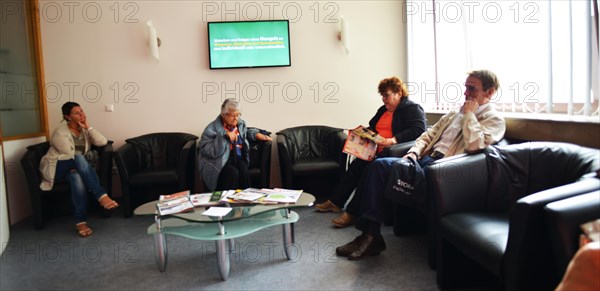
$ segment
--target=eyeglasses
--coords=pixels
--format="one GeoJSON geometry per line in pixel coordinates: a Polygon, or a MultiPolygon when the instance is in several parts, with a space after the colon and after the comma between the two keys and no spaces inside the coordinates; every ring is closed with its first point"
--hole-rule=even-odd
{"type": "Polygon", "coordinates": [[[389,92],[381,94],[382,98],[387,98],[393,95],[398,94],[393,92],[392,92],[389,92]]]}
{"type": "Polygon", "coordinates": [[[470,85],[465,85],[466,90],[472,92],[474,92],[478,90],[478,88],[474,86],[470,85]]]}
{"type": "Polygon", "coordinates": [[[224,114],[228,117],[233,118],[239,118],[241,115],[241,113],[237,112],[239,113],[228,113],[224,114]]]}

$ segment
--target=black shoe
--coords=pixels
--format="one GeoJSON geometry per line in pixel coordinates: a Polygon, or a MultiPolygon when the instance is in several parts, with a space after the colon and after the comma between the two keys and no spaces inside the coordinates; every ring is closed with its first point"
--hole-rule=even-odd
{"type": "Polygon", "coordinates": [[[369,256],[379,255],[380,252],[386,249],[386,245],[384,240],[382,236],[375,237],[369,234],[365,234],[364,238],[361,241],[358,247],[355,251],[348,255],[348,260],[360,260],[365,258],[369,256]]]}
{"type": "Polygon", "coordinates": [[[336,254],[339,256],[346,257],[357,250],[361,244],[364,239],[364,238],[367,234],[363,233],[352,241],[342,246],[336,248],[336,254]]]}

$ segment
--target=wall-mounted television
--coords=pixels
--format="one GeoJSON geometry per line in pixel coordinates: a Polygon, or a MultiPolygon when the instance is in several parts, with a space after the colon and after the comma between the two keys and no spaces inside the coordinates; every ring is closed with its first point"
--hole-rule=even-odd
{"type": "Polygon", "coordinates": [[[268,67],[280,67],[291,66],[291,56],[289,26],[289,20],[261,20],[257,21],[241,21],[207,22],[208,32],[209,60],[210,69],[245,68],[268,67]]]}

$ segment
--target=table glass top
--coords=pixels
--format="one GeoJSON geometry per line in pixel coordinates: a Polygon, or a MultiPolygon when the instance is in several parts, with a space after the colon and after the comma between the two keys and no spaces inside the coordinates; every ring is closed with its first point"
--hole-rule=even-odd
{"type": "MultiPolygon", "coordinates": [[[[230,206],[232,209],[226,216],[218,217],[202,215],[202,213],[208,209],[208,207],[195,207],[192,211],[161,216],[162,218],[175,217],[188,221],[199,222],[223,222],[241,219],[251,217],[263,213],[280,209],[312,206],[316,198],[312,194],[306,193],[302,193],[300,197],[296,203],[274,204],[242,204],[244,205],[231,204],[227,205],[225,204],[217,206],[224,207],[230,206]]],[[[134,214],[138,216],[153,216],[157,214],[157,210],[156,206],[157,202],[156,200],[144,204],[138,207],[134,210],[134,214]]]]}

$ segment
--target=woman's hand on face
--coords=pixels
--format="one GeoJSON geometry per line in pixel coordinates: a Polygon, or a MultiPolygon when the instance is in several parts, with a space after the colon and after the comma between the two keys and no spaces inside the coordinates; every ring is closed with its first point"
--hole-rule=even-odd
{"type": "Polygon", "coordinates": [[[229,138],[231,142],[235,142],[237,138],[237,134],[235,132],[227,131],[226,132],[226,133],[229,138]]]}
{"type": "Polygon", "coordinates": [[[81,121],[77,121],[77,122],[81,128],[86,129],[86,130],[90,127],[87,121],[87,120],[86,118],[83,122],[81,121]]]}

